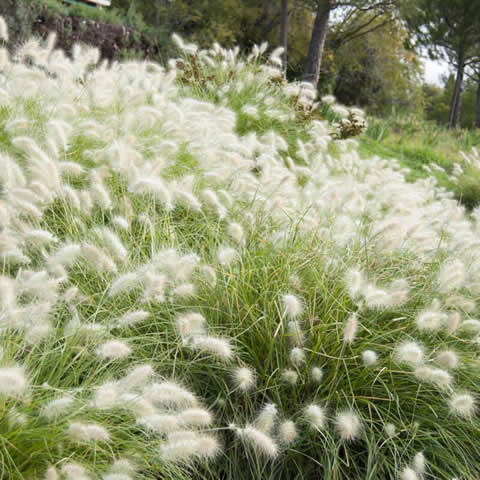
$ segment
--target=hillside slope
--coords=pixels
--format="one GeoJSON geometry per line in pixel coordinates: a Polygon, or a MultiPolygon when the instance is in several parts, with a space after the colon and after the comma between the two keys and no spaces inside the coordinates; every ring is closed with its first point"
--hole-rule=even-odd
{"type": "MultiPolygon", "coordinates": [[[[133,479],[361,479],[479,478],[480,421],[477,413],[480,323],[476,301],[480,292],[479,226],[431,176],[411,184],[400,164],[377,157],[360,158],[355,140],[332,141],[331,125],[315,117],[315,94],[307,84],[287,84],[280,79],[279,49],[266,56],[266,45],[255,47],[248,59],[217,45],[204,52],[175,38],[184,58],[171,60],[166,67],[146,62],[115,63],[94,68],[99,51],[75,47],[72,60],[54,49],[53,37],[44,46],[32,40],[10,58],[2,50],[0,70],[0,230],[0,400],[5,413],[0,419],[1,474],[6,479],[128,480],[133,479]]],[[[346,114],[343,106],[329,106],[338,115],[346,114]]]]}

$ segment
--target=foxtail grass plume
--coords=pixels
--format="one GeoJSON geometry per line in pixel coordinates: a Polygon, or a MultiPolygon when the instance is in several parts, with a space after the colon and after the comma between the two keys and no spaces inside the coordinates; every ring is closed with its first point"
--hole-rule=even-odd
{"type": "Polygon", "coordinates": [[[221,450],[219,442],[213,435],[205,434],[189,431],[179,431],[168,434],[165,442],[160,446],[159,451],[160,458],[166,462],[181,463],[190,462],[199,459],[209,460],[213,459],[219,454],[221,450]]]}
{"type": "Polygon", "coordinates": [[[351,345],[354,341],[357,335],[359,326],[358,318],[356,313],[352,313],[348,318],[346,322],[344,327],[343,338],[344,343],[351,345]]]}
{"type": "Polygon", "coordinates": [[[426,468],[426,460],[424,455],[423,452],[417,452],[412,460],[412,467],[415,472],[420,475],[424,475],[426,468]]]}
{"type": "Polygon", "coordinates": [[[255,427],[268,435],[271,435],[278,415],[278,411],[275,405],[271,403],[264,406],[256,418],[254,424],[255,427]]]}
{"type": "Polygon", "coordinates": [[[293,365],[298,366],[299,366],[304,363],[305,363],[306,359],[305,357],[305,353],[303,349],[299,347],[294,347],[290,352],[289,358],[293,365]]]}
{"type": "Polygon", "coordinates": [[[229,247],[220,247],[217,252],[217,257],[219,264],[225,267],[227,267],[233,264],[239,258],[237,250],[234,249],[229,247]]]}
{"type": "Polygon", "coordinates": [[[251,368],[245,367],[238,367],[233,373],[233,380],[236,387],[239,390],[243,392],[247,392],[251,390],[255,385],[255,375],[251,368]]]}
{"type": "Polygon", "coordinates": [[[292,445],[290,444],[294,443],[297,437],[297,429],[295,423],[291,420],[284,420],[279,426],[278,434],[280,443],[285,446],[292,445]]]}
{"type": "Polygon", "coordinates": [[[291,294],[286,294],[282,296],[282,302],[285,315],[290,318],[294,319],[301,316],[303,313],[304,309],[302,301],[296,296],[291,294]]]}
{"type": "Polygon", "coordinates": [[[89,423],[73,422],[68,428],[68,432],[73,439],[79,442],[105,442],[110,440],[110,436],[107,430],[102,426],[98,424],[94,423],[89,423]]]}
{"type": "Polygon", "coordinates": [[[392,423],[386,423],[384,427],[385,435],[386,433],[387,437],[393,437],[396,433],[396,428],[394,424],[392,423]]]}
{"type": "Polygon", "coordinates": [[[352,441],[356,439],[360,436],[362,425],[360,419],[357,414],[352,411],[344,411],[339,413],[336,417],[335,422],[336,429],[342,440],[347,441],[352,441]]]}
{"type": "Polygon", "coordinates": [[[311,371],[311,378],[313,382],[318,384],[319,383],[321,382],[324,376],[324,372],[323,372],[322,368],[318,367],[313,367],[311,371]]]}
{"type": "Polygon", "coordinates": [[[24,393],[27,388],[28,382],[23,367],[17,366],[12,366],[10,367],[4,367],[0,368],[0,395],[7,397],[16,397],[24,393]]]}
{"type": "Polygon", "coordinates": [[[396,360],[400,363],[404,363],[413,366],[417,366],[422,364],[424,360],[424,350],[423,346],[415,342],[408,341],[399,345],[396,350],[395,353],[396,360]]]}
{"type": "Polygon", "coordinates": [[[457,259],[452,261],[444,263],[440,269],[437,280],[438,286],[440,292],[444,293],[460,289],[464,283],[466,275],[464,263],[461,260],[457,259]]]}
{"type": "Polygon", "coordinates": [[[419,477],[417,473],[413,468],[409,467],[404,467],[401,471],[399,475],[399,480],[419,480],[419,477]]]}
{"type": "Polygon", "coordinates": [[[298,380],[298,376],[297,372],[291,369],[285,369],[282,373],[282,378],[287,384],[294,385],[296,384],[298,380]]]}
{"type": "Polygon", "coordinates": [[[435,360],[439,365],[447,369],[454,369],[458,366],[459,360],[457,355],[454,351],[450,350],[444,350],[437,353],[435,360]]]}
{"type": "Polygon", "coordinates": [[[325,428],[327,420],[326,412],[325,408],[319,406],[314,404],[311,404],[305,408],[304,413],[306,419],[311,426],[317,430],[321,430],[325,428]]]}
{"type": "Polygon", "coordinates": [[[188,344],[191,349],[204,353],[208,353],[213,355],[221,360],[228,361],[233,358],[233,352],[232,348],[228,339],[224,338],[216,337],[205,335],[197,336],[192,338],[191,342],[188,344]]]}
{"type": "Polygon", "coordinates": [[[278,446],[273,439],[262,431],[250,425],[243,428],[232,426],[231,427],[237,435],[240,438],[247,444],[251,446],[259,455],[263,455],[270,458],[275,458],[279,452],[278,446]]]}
{"type": "Polygon", "coordinates": [[[467,393],[456,393],[451,396],[449,403],[451,412],[462,417],[471,418],[476,410],[476,403],[475,399],[471,394],[467,393]]]}
{"type": "Polygon", "coordinates": [[[3,16],[0,16],[0,40],[3,40],[4,42],[8,42],[9,38],[8,33],[8,27],[6,22],[3,16]]]}
{"type": "Polygon", "coordinates": [[[362,352],[362,360],[365,366],[370,367],[375,365],[378,361],[378,357],[377,353],[371,350],[366,350],[362,352]]]}
{"type": "Polygon", "coordinates": [[[114,360],[124,358],[128,356],[132,353],[132,350],[125,342],[117,340],[112,340],[101,345],[97,348],[96,352],[98,356],[104,359],[110,360],[114,360]]]}

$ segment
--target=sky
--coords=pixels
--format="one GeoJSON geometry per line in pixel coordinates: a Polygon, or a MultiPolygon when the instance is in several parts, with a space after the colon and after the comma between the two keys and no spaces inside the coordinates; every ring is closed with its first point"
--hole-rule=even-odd
{"type": "Polygon", "coordinates": [[[424,59],[424,76],[425,82],[434,84],[439,86],[443,86],[441,79],[441,76],[448,73],[449,70],[446,62],[438,60],[432,61],[434,60],[424,59]]]}

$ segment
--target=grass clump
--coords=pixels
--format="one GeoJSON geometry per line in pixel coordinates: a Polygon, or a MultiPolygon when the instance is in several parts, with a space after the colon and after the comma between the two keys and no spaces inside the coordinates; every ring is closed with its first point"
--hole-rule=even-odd
{"type": "Polygon", "coordinates": [[[4,414],[0,420],[1,476],[10,479],[101,479],[322,478],[326,479],[475,478],[479,476],[478,358],[479,328],[476,300],[480,286],[480,257],[476,248],[478,226],[432,177],[408,183],[400,162],[360,156],[356,139],[332,140],[332,125],[304,112],[316,111],[316,99],[309,85],[282,82],[277,51],[262,62],[266,47],[256,47],[247,60],[217,45],[201,51],[176,39],[184,55],[165,67],[145,61],[96,65],[98,53],[78,47],[73,61],[48,45],[35,44],[25,64],[21,54],[6,61],[1,70],[4,134],[1,138],[0,261],[0,400],[4,414]],[[197,69],[198,77],[185,81],[185,70],[197,69]]]}
{"type": "Polygon", "coordinates": [[[423,178],[434,177],[438,185],[452,192],[457,200],[471,210],[480,204],[480,183],[475,180],[479,175],[478,169],[465,159],[465,155],[476,155],[475,149],[480,143],[480,136],[477,132],[470,130],[450,130],[434,123],[398,115],[386,120],[370,118],[366,134],[360,138],[360,151],[365,155],[377,154],[385,158],[395,158],[404,166],[409,169],[408,178],[412,181],[423,178]]]}

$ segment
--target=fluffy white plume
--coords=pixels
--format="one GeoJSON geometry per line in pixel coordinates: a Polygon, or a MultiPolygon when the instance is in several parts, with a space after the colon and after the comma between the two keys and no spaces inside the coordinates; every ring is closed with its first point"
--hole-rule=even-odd
{"type": "Polygon", "coordinates": [[[405,363],[410,365],[415,366],[422,364],[424,360],[424,350],[423,346],[415,342],[408,341],[403,343],[398,346],[395,352],[396,360],[400,363],[405,363]]]}
{"type": "Polygon", "coordinates": [[[297,430],[296,426],[294,422],[290,420],[286,420],[279,425],[279,429],[278,434],[280,443],[283,445],[290,445],[296,440],[297,436],[297,430]]]}
{"type": "Polygon", "coordinates": [[[246,392],[252,389],[255,385],[255,374],[250,368],[246,367],[238,367],[233,374],[233,380],[236,387],[241,391],[246,392]]]}
{"type": "Polygon", "coordinates": [[[224,338],[217,337],[205,335],[200,335],[192,338],[188,345],[192,349],[199,352],[212,354],[222,360],[231,360],[233,356],[233,352],[232,348],[228,339],[224,338]]]}
{"type": "Polygon", "coordinates": [[[185,462],[197,459],[213,459],[220,451],[220,446],[218,441],[213,435],[204,434],[188,431],[180,431],[169,434],[166,441],[160,447],[159,454],[164,461],[177,463],[180,462],[185,462]]]}
{"type": "Polygon", "coordinates": [[[107,430],[102,426],[98,424],[92,423],[88,423],[74,422],[68,427],[68,432],[74,440],[81,442],[98,442],[100,441],[105,442],[109,440],[110,436],[107,430]]]}
{"type": "Polygon", "coordinates": [[[15,397],[20,395],[24,393],[28,385],[28,381],[24,371],[24,368],[19,366],[13,366],[9,367],[0,367],[0,395],[8,397],[15,397]]]}
{"type": "Polygon", "coordinates": [[[298,317],[302,315],[304,310],[303,303],[299,298],[294,295],[290,294],[284,294],[282,298],[283,309],[286,316],[293,319],[298,317]]]}
{"type": "Polygon", "coordinates": [[[312,404],[305,408],[304,414],[307,420],[313,427],[320,430],[325,428],[327,420],[325,408],[319,406],[314,404],[312,404]]]}
{"type": "Polygon", "coordinates": [[[128,356],[132,353],[131,349],[125,342],[117,340],[112,340],[99,346],[96,351],[97,355],[102,358],[111,360],[124,358],[128,356]]]}
{"type": "Polygon", "coordinates": [[[362,425],[360,419],[357,414],[352,411],[344,411],[339,413],[336,417],[335,424],[337,431],[342,439],[346,441],[351,441],[357,439],[361,433],[361,429],[362,425]]]}
{"type": "Polygon", "coordinates": [[[357,315],[354,313],[349,316],[345,324],[343,335],[343,342],[349,345],[353,343],[356,337],[358,330],[359,324],[357,315]]]}
{"type": "Polygon", "coordinates": [[[250,445],[256,452],[271,458],[275,458],[278,454],[278,446],[273,439],[262,431],[250,425],[248,425],[243,428],[234,428],[235,433],[246,443],[250,445]]]}
{"type": "Polygon", "coordinates": [[[377,353],[371,350],[366,350],[362,352],[362,360],[365,366],[369,366],[367,367],[373,366],[377,363],[378,359],[378,357],[377,353]]]}
{"type": "Polygon", "coordinates": [[[452,413],[456,414],[463,417],[471,417],[474,413],[476,409],[476,405],[475,398],[471,394],[467,393],[456,393],[451,396],[449,403],[452,413]]]}

